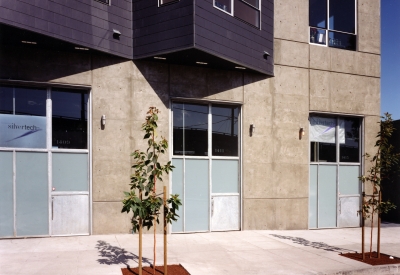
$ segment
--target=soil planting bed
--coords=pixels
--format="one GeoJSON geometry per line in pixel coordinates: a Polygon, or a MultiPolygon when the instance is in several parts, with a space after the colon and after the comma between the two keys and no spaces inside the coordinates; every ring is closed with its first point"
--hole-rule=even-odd
{"type": "Polygon", "coordinates": [[[362,260],[362,254],[360,253],[350,253],[338,254],[341,256],[347,257],[347,258],[355,260],[371,265],[382,265],[395,264],[399,264],[400,262],[400,258],[394,257],[393,255],[393,259],[390,259],[390,255],[380,253],[380,259],[377,258],[377,254],[376,252],[372,252],[372,258],[370,258],[370,253],[368,252],[369,253],[365,253],[365,261],[362,260]]]}
{"type": "MultiPolygon", "coordinates": [[[[181,265],[168,265],[168,275],[190,275],[190,273],[181,265]]],[[[134,268],[121,268],[122,272],[123,275],[138,275],[139,273],[138,267],[134,268]]],[[[151,267],[147,266],[142,268],[142,275],[152,275],[153,273],[153,268],[151,267]]],[[[156,266],[156,275],[163,275],[164,273],[164,266],[156,266]]]]}

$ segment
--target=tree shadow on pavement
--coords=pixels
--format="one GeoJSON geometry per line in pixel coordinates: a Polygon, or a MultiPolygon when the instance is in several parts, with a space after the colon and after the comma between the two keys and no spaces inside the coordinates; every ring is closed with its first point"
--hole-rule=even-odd
{"type": "Polygon", "coordinates": [[[270,234],[271,236],[282,239],[290,240],[294,243],[299,244],[304,246],[308,246],[313,248],[320,249],[328,251],[341,253],[346,252],[350,252],[348,251],[355,252],[352,250],[350,250],[338,247],[332,246],[322,242],[312,242],[307,240],[303,238],[297,237],[286,236],[274,234],[270,234]]]}
{"type": "MultiPolygon", "coordinates": [[[[127,266],[129,269],[128,261],[131,260],[138,262],[138,256],[135,254],[125,250],[125,249],[115,246],[113,246],[108,243],[104,241],[99,240],[97,243],[96,247],[99,251],[99,256],[103,258],[101,259],[96,260],[101,264],[111,265],[116,264],[123,264],[127,266]]],[[[143,257],[142,259],[143,263],[147,263],[150,264],[150,262],[148,258],[143,257]]]]}

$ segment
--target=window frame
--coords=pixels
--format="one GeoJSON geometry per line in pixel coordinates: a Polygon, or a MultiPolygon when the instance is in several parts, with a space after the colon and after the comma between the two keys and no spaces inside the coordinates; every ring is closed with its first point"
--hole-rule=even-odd
{"type": "MultiPolygon", "coordinates": [[[[358,0],[353,0],[354,2],[355,10],[355,14],[354,21],[355,29],[354,33],[345,32],[332,29],[330,29],[330,19],[329,21],[330,12],[329,5],[331,0],[325,0],[327,5],[327,7],[326,28],[321,28],[313,26],[310,26],[310,20],[309,18],[308,36],[308,40],[309,44],[318,46],[334,48],[340,49],[342,48],[330,46],[329,43],[329,34],[330,32],[350,35],[354,35],[356,39],[354,52],[358,50],[358,0]],[[311,30],[313,29],[322,30],[325,32],[324,37],[325,41],[323,45],[322,43],[311,42],[311,30]]],[[[309,13],[310,11],[310,5],[309,7],[309,13]]],[[[343,49],[346,50],[350,50],[348,49],[343,49]]]]}
{"type": "Polygon", "coordinates": [[[256,7],[244,0],[230,0],[231,6],[231,11],[230,13],[218,7],[215,3],[218,0],[213,0],[213,7],[220,11],[225,13],[233,17],[242,22],[260,30],[261,30],[261,15],[262,17],[261,8],[261,4],[262,0],[258,0],[258,8],[256,7]],[[234,9],[235,1],[239,1],[245,3],[243,4],[247,5],[256,10],[259,12],[259,26],[256,26],[240,18],[235,16],[234,11],[234,9]]]}

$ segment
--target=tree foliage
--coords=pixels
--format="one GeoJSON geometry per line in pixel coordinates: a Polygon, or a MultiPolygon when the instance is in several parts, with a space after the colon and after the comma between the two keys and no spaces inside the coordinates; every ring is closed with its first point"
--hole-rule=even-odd
{"type": "MultiPolygon", "coordinates": [[[[153,226],[155,222],[159,223],[159,217],[163,203],[162,199],[156,193],[156,184],[157,180],[162,182],[164,173],[168,174],[173,170],[174,166],[172,166],[170,161],[163,165],[159,161],[160,155],[165,154],[168,148],[168,141],[162,137],[160,141],[156,142],[156,135],[158,115],[159,111],[154,107],[150,107],[146,117],[146,121],[142,125],[142,129],[145,133],[144,138],[148,142],[148,147],[145,152],[137,150],[132,153],[134,161],[133,166],[133,173],[131,177],[130,192],[124,192],[125,198],[123,201],[123,207],[121,212],[128,212],[132,211],[133,215],[131,220],[134,232],[139,231],[140,221],[142,221],[142,226],[149,229],[153,226]]],[[[181,203],[178,195],[171,195],[167,202],[167,207],[164,207],[168,223],[172,223],[172,221],[176,221],[178,217],[177,212],[181,203]]]]}

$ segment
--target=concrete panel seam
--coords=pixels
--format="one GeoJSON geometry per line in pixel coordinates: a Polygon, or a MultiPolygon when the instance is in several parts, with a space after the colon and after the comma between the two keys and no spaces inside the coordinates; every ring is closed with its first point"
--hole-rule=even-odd
{"type": "MultiPolygon", "coordinates": [[[[310,68],[309,68],[311,72],[311,70],[315,71],[319,71],[335,73],[347,75],[358,76],[373,78],[378,79],[382,78],[379,76],[378,78],[377,76],[365,75],[360,74],[348,73],[337,71],[328,70],[318,69],[310,68]]],[[[286,66],[288,65],[278,65],[281,66],[286,66]]],[[[289,67],[291,67],[291,66],[287,66],[289,67]]]]}

